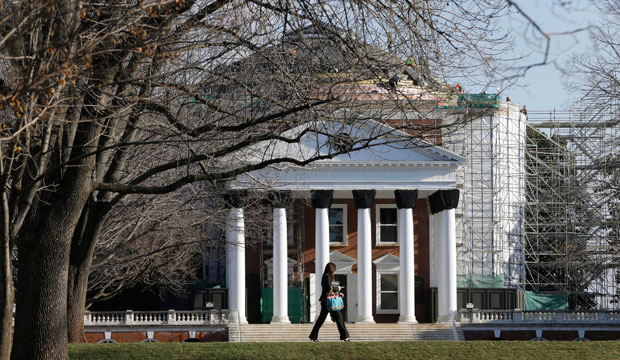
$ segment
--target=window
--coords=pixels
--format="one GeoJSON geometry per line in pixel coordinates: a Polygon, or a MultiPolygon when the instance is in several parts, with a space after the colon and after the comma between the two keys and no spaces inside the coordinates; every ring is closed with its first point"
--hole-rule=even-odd
{"type": "Polygon", "coordinates": [[[154,343],[159,342],[158,340],[150,338],[151,339],[145,339],[140,342],[142,343],[154,343]]]}
{"type": "Polygon", "coordinates": [[[97,342],[100,343],[109,343],[109,344],[113,343],[117,343],[118,342],[112,339],[103,339],[97,342]]]}
{"type": "Polygon", "coordinates": [[[346,204],[331,205],[333,206],[328,210],[329,224],[329,237],[330,245],[346,245],[347,243],[348,232],[347,231],[347,209],[346,204]]]}
{"type": "Polygon", "coordinates": [[[397,314],[400,312],[399,303],[399,258],[391,254],[387,254],[373,261],[375,265],[376,269],[376,313],[381,314],[397,314]]]}
{"type": "Polygon", "coordinates": [[[396,205],[390,204],[386,205],[377,205],[376,210],[376,244],[388,244],[393,245],[397,243],[398,239],[397,235],[398,213],[396,206],[396,205]]]}
{"type": "Polygon", "coordinates": [[[398,273],[379,273],[379,282],[377,292],[379,293],[379,297],[378,312],[387,313],[399,313],[398,294],[398,284],[399,282],[398,277],[398,273]]]}

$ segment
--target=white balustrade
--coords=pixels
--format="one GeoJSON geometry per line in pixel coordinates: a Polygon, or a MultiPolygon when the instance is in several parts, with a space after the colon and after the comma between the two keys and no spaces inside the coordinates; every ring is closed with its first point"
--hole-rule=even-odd
{"type": "Polygon", "coordinates": [[[605,312],[606,320],[613,322],[620,322],[620,311],[616,311],[609,311],[605,312]]]}
{"type": "MultiPolygon", "coordinates": [[[[620,311],[616,310],[612,311],[595,310],[589,311],[540,311],[512,310],[481,310],[477,309],[469,310],[462,309],[458,313],[458,320],[463,324],[521,324],[525,325],[548,324],[582,324],[586,325],[599,324],[620,324],[620,311]]],[[[228,310],[198,310],[178,311],[174,310],[164,311],[128,311],[96,312],[86,311],[84,315],[84,326],[128,326],[151,325],[221,325],[230,323],[228,310]]]]}
{"type": "Polygon", "coordinates": [[[219,325],[228,323],[228,310],[202,310],[180,311],[171,310],[165,311],[136,311],[128,310],[124,312],[96,312],[86,311],[84,317],[84,326],[110,326],[133,325],[219,325]]]}
{"type": "Polygon", "coordinates": [[[555,311],[539,311],[509,310],[481,310],[477,309],[467,310],[463,309],[459,311],[459,321],[463,324],[492,323],[495,324],[555,324],[559,323],[564,324],[585,324],[589,325],[596,324],[620,324],[620,311],[589,310],[555,311]]]}

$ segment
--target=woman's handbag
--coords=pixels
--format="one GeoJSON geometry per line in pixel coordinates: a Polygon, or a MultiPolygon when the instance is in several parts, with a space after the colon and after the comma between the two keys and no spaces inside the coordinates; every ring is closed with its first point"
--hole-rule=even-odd
{"type": "Polygon", "coordinates": [[[330,311],[338,311],[343,309],[344,305],[342,297],[338,296],[328,296],[326,302],[327,310],[330,311]]]}

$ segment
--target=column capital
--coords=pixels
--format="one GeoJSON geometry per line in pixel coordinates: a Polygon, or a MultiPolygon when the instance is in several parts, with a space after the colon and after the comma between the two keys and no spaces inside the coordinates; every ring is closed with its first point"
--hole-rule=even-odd
{"type": "Polygon", "coordinates": [[[452,189],[450,190],[440,190],[436,192],[429,196],[429,202],[431,214],[435,214],[440,212],[444,210],[455,209],[458,205],[459,193],[459,189],[452,189]]]}
{"type": "Polygon", "coordinates": [[[311,202],[313,208],[330,208],[332,203],[333,197],[333,190],[311,190],[311,202]]]}
{"type": "Polygon", "coordinates": [[[229,190],[227,193],[223,194],[223,199],[225,203],[228,208],[242,208],[248,205],[248,190],[229,190]]]}
{"type": "Polygon", "coordinates": [[[398,209],[408,208],[415,209],[418,196],[418,190],[395,190],[394,193],[397,206],[398,209]]]}
{"type": "Polygon", "coordinates": [[[271,191],[268,196],[269,200],[274,207],[275,208],[286,208],[290,201],[290,191],[271,191]]]}
{"type": "Polygon", "coordinates": [[[372,208],[376,194],[376,190],[353,190],[352,192],[354,200],[355,206],[358,209],[372,208]]]}

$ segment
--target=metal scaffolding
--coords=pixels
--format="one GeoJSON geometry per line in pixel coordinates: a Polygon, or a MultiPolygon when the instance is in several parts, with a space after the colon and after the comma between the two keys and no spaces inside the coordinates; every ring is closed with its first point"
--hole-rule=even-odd
{"type": "Polygon", "coordinates": [[[618,309],[618,284],[617,279],[620,236],[618,176],[620,147],[620,123],[617,106],[603,111],[592,112],[579,108],[562,111],[529,112],[529,127],[527,131],[525,241],[526,291],[569,293],[569,307],[574,308],[589,308],[618,309]]]}
{"type": "Polygon", "coordinates": [[[466,164],[460,168],[458,183],[462,190],[460,204],[457,210],[457,221],[458,265],[459,287],[476,288],[512,288],[523,289],[524,281],[523,238],[525,146],[526,116],[520,112],[518,106],[508,103],[500,103],[497,108],[477,109],[466,109],[452,115],[465,125],[444,137],[444,147],[466,158],[466,164]],[[462,117],[468,117],[467,121],[462,121],[462,117]]]}

